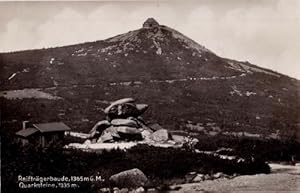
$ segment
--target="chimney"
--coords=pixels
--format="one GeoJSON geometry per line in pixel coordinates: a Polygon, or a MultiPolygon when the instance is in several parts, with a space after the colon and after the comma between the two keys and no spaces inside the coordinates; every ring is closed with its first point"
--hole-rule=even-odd
{"type": "Polygon", "coordinates": [[[23,130],[27,128],[28,128],[30,122],[28,121],[23,121],[22,124],[22,128],[23,130]]]}

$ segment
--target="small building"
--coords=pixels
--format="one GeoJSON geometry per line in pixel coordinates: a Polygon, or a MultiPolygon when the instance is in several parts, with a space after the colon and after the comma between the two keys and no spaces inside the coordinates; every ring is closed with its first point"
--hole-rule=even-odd
{"type": "Polygon", "coordinates": [[[159,23],[153,18],[148,18],[143,24],[143,28],[148,28],[159,27],[159,23]]]}
{"type": "Polygon", "coordinates": [[[52,144],[62,144],[64,137],[64,133],[71,130],[68,126],[61,122],[42,123],[32,124],[28,121],[24,121],[22,130],[16,132],[17,137],[18,136],[22,143],[24,145],[29,143],[37,146],[46,147],[52,144]]]}

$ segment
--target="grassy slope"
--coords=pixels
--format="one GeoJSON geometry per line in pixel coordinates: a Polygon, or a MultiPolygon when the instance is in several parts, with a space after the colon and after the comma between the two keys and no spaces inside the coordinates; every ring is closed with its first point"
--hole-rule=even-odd
{"type": "Polygon", "coordinates": [[[104,118],[101,108],[108,106],[104,101],[112,101],[119,98],[128,97],[137,98],[140,102],[149,104],[151,108],[144,115],[146,120],[158,122],[170,130],[185,130],[187,121],[194,123],[215,123],[224,131],[246,131],[252,133],[269,134],[279,129],[282,135],[292,135],[299,121],[299,82],[283,75],[279,77],[257,72],[241,77],[225,80],[203,80],[169,83],[150,83],[149,80],[158,80],[177,79],[190,77],[237,76],[242,73],[226,68],[228,60],[219,57],[211,53],[194,54],[194,50],[172,38],[169,31],[162,29],[164,39],[156,39],[162,49],[162,56],[155,53],[156,49],[151,38],[146,38],[153,32],[141,29],[136,37],[142,41],[140,43],[132,42],[132,38],[123,42],[100,41],[58,48],[28,51],[5,54],[0,54],[0,70],[1,90],[6,90],[28,88],[42,88],[46,92],[63,97],[64,100],[53,101],[42,99],[7,100],[3,98],[0,99],[1,113],[5,128],[16,130],[20,127],[20,122],[25,119],[42,122],[63,120],[75,130],[88,131],[95,122],[104,118]],[[118,86],[109,86],[110,82],[143,81],[142,85],[118,86]],[[234,86],[242,92],[244,96],[231,95],[234,86]],[[5,80],[14,72],[20,72],[10,81],[5,80]],[[246,91],[255,92],[257,95],[245,96],[246,91]],[[55,58],[54,63],[50,62],[51,58],[55,58]],[[78,55],[88,53],[82,57],[78,55]],[[25,68],[30,72],[24,72],[25,68]],[[59,85],[52,88],[55,84],[59,85]]]}

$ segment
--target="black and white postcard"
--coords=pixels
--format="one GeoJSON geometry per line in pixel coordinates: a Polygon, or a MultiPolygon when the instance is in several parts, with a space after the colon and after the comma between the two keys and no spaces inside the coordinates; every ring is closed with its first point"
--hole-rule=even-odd
{"type": "Polygon", "coordinates": [[[259,193],[300,193],[300,35],[300,0],[158,0],[108,0],[102,1],[0,1],[0,116],[1,138],[1,193],[188,193],[259,193]]]}

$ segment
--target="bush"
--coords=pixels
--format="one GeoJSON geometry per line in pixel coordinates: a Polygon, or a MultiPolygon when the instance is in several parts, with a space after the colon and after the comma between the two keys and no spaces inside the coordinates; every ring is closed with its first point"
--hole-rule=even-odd
{"type": "Polygon", "coordinates": [[[200,138],[199,142],[195,147],[196,149],[208,151],[215,151],[222,147],[229,148],[233,148],[236,155],[245,158],[249,158],[253,157],[260,160],[267,161],[291,161],[293,155],[297,160],[300,160],[300,143],[294,140],[283,141],[272,139],[260,139],[246,138],[242,138],[223,136],[219,136],[217,137],[207,137],[204,139],[200,138]]]}

